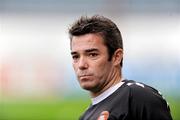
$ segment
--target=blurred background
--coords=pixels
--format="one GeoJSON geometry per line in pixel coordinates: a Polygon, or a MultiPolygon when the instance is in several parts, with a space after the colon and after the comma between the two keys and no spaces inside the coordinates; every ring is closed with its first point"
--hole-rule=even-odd
{"type": "Polygon", "coordinates": [[[73,120],[77,119],[83,111],[87,108],[90,103],[88,93],[80,88],[72,68],[68,33],[68,29],[73,22],[83,15],[91,16],[95,14],[103,15],[113,20],[117,25],[121,31],[124,42],[124,57],[123,74],[125,78],[143,82],[160,90],[169,103],[171,108],[172,113],[174,120],[180,120],[180,63],[180,0],[121,0],[71,0],[0,0],[0,120],[73,120]]]}

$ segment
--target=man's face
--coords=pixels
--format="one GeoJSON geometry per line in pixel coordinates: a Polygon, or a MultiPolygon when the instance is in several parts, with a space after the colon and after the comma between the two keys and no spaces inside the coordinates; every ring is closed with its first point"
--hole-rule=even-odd
{"type": "Polygon", "coordinates": [[[102,37],[101,37],[97,34],[87,34],[79,36],[75,36],[72,38],[71,47],[71,53],[73,60],[73,67],[77,76],[79,82],[81,87],[92,92],[97,92],[104,88],[108,83],[111,79],[113,74],[112,73],[114,67],[112,61],[108,61],[108,50],[103,41],[102,37]]]}

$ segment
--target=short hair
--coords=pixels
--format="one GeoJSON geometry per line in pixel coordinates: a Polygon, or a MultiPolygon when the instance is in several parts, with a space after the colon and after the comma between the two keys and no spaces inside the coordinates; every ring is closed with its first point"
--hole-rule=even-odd
{"type": "MultiPolygon", "coordinates": [[[[84,34],[93,33],[98,34],[103,38],[104,42],[105,45],[107,46],[109,58],[108,57],[109,62],[111,60],[113,55],[115,51],[119,48],[123,49],[123,44],[122,37],[120,31],[114,22],[113,22],[109,19],[103,16],[97,15],[95,15],[91,17],[83,16],[82,16],[76,21],[74,23],[69,30],[70,39],[72,42],[72,37],[75,36],[86,35],[84,34]]],[[[122,67],[122,64],[123,60],[122,59],[120,64],[122,67]]]]}

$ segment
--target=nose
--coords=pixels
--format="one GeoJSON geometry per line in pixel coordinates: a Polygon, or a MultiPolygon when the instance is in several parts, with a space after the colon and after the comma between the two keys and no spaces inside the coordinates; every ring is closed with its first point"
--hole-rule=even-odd
{"type": "Polygon", "coordinates": [[[88,67],[88,63],[86,59],[87,58],[81,57],[79,60],[78,64],[78,68],[81,70],[87,69],[88,67]]]}

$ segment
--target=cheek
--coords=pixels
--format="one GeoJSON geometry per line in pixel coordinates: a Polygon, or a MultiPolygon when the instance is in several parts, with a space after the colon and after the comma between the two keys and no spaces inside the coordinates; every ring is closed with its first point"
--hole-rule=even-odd
{"type": "Polygon", "coordinates": [[[73,63],[72,64],[73,68],[76,73],[77,70],[77,66],[76,68],[77,65],[73,63]]]}
{"type": "Polygon", "coordinates": [[[108,61],[105,61],[101,62],[94,67],[95,68],[94,71],[95,74],[100,76],[104,75],[103,76],[105,75],[106,77],[106,75],[110,69],[110,63],[106,62],[108,61]]]}

